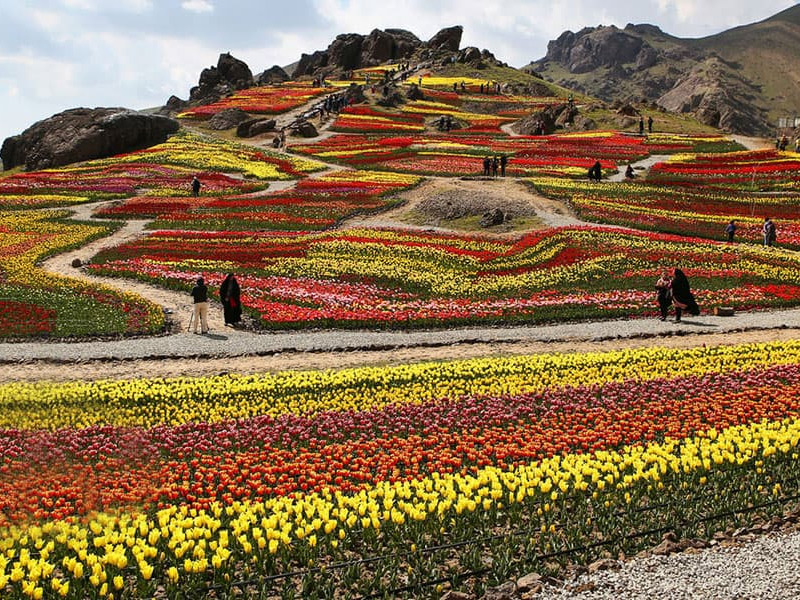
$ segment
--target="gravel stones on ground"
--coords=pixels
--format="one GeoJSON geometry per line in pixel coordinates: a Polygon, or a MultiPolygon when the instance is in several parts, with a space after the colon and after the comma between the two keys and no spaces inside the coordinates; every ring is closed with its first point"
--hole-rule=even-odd
{"type": "Polygon", "coordinates": [[[719,546],[702,551],[671,554],[667,556],[653,555],[625,563],[620,570],[600,570],[578,576],[559,585],[544,585],[541,593],[529,597],[539,600],[577,599],[582,600],[631,599],[753,599],[794,599],[800,597],[800,574],[796,567],[800,557],[800,531],[778,533],[758,537],[745,545],[719,546]]]}

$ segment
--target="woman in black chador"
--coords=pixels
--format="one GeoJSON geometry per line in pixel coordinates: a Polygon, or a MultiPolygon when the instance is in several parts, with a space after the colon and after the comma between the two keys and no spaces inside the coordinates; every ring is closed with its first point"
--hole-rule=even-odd
{"type": "Polygon", "coordinates": [[[220,287],[220,297],[224,311],[224,317],[225,325],[234,326],[241,321],[241,312],[240,287],[233,273],[229,273],[223,282],[220,287]]]}
{"type": "Polygon", "coordinates": [[[675,307],[676,316],[675,321],[680,323],[683,310],[694,316],[701,314],[699,308],[691,291],[688,280],[681,269],[675,268],[671,286],[673,303],[675,307]]]}

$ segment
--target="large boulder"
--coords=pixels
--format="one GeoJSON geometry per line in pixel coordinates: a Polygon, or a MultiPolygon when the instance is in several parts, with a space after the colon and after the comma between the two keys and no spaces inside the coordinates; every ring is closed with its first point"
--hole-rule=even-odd
{"type": "Polygon", "coordinates": [[[123,108],[77,108],[68,110],[36,123],[19,135],[5,139],[0,154],[5,170],[24,164],[27,171],[60,166],[77,162],[120,154],[162,143],[169,135],[178,131],[179,123],[173,119],[160,115],[142,113],[123,108]]]}
{"type": "Polygon", "coordinates": [[[226,130],[237,126],[241,123],[250,119],[252,117],[246,112],[239,108],[230,108],[219,112],[210,118],[207,124],[208,127],[213,130],[226,130]]]}
{"type": "Polygon", "coordinates": [[[276,126],[276,120],[271,118],[254,118],[243,122],[238,125],[236,135],[239,137],[243,137],[247,138],[272,131],[274,131],[276,126]]]}
{"type": "Polygon", "coordinates": [[[602,26],[595,28],[586,28],[576,33],[569,31],[563,33],[555,40],[548,43],[547,55],[544,60],[558,63],[574,74],[586,73],[601,67],[613,67],[624,64],[635,63],[639,69],[657,62],[658,53],[640,37],[633,35],[614,26],[602,26]]]}
{"type": "Polygon", "coordinates": [[[394,56],[395,48],[395,42],[392,35],[379,29],[374,29],[363,41],[361,48],[360,65],[378,65],[389,61],[396,57],[394,56]]]}
{"type": "Polygon", "coordinates": [[[297,125],[295,130],[295,134],[301,137],[308,138],[316,137],[319,135],[317,130],[311,122],[307,121],[303,121],[297,125]]]}
{"type": "Polygon", "coordinates": [[[361,50],[364,40],[364,36],[357,34],[339,34],[329,47],[327,51],[328,55],[328,63],[336,66],[345,70],[357,69],[361,66],[360,62],[361,50]]]}
{"type": "Polygon", "coordinates": [[[453,52],[458,52],[463,32],[463,27],[459,25],[442,29],[433,36],[427,43],[430,48],[437,49],[441,49],[453,52]]]}
{"type": "Polygon", "coordinates": [[[274,66],[262,72],[255,77],[255,83],[258,85],[267,85],[286,82],[291,79],[286,71],[281,67],[275,64],[274,66]]]}
{"type": "Polygon", "coordinates": [[[254,84],[253,75],[247,64],[227,53],[219,55],[217,66],[212,66],[203,70],[200,75],[198,86],[193,87],[190,92],[190,102],[197,104],[215,101],[233,91],[248,88],[254,84]]]}

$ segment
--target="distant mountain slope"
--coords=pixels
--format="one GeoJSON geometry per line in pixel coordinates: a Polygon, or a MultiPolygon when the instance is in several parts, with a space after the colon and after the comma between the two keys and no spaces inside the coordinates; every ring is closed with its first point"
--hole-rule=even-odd
{"type": "Polygon", "coordinates": [[[623,30],[611,25],[584,29],[576,33],[568,31],[549,43],[546,56],[526,67],[557,83],[609,101],[647,99],[673,111],[692,113],[704,123],[737,133],[772,135],[780,117],[800,115],[800,4],[763,21],[699,39],[683,39],[672,36],[651,25],[627,25],[623,30]]]}

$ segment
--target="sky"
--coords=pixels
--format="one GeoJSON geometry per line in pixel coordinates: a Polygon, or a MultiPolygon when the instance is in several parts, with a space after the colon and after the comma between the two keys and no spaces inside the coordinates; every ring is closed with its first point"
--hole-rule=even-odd
{"type": "Polygon", "coordinates": [[[577,31],[587,26],[651,23],[678,37],[701,37],[770,17],[800,0],[640,0],[636,1],[556,0],[391,0],[389,5],[376,0],[0,0],[0,141],[17,134],[39,120],[72,107],[118,106],[139,109],[163,105],[173,93],[186,100],[202,69],[216,64],[219,54],[225,51],[246,62],[255,74],[275,64],[283,66],[297,61],[302,53],[325,49],[338,33],[369,33],[372,29],[403,28],[426,40],[444,27],[463,25],[462,45],[489,49],[498,59],[518,67],[545,56],[548,42],[567,30],[577,31]]]}

